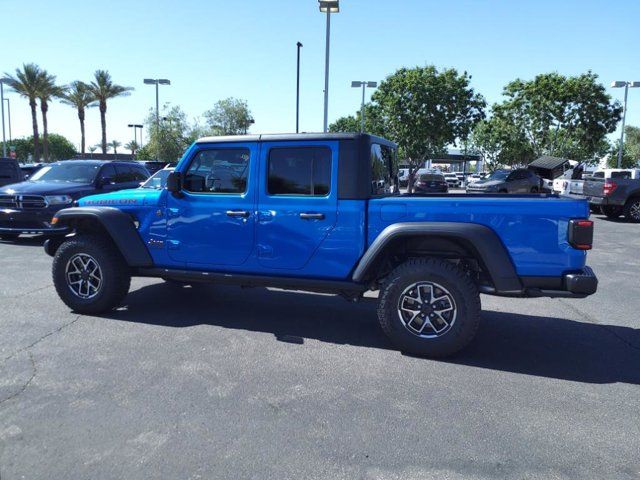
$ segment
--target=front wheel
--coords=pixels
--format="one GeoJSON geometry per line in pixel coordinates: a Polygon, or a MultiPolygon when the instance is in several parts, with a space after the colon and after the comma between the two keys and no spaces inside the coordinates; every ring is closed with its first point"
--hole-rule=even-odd
{"type": "Polygon", "coordinates": [[[98,314],[117,307],[127,294],[130,286],[131,277],[128,265],[111,241],[95,235],[79,235],[64,242],[58,249],[54,257],[52,273],[54,285],[59,296],[65,304],[73,310],[79,313],[98,314]]]}
{"type": "Polygon", "coordinates": [[[633,198],[628,200],[624,207],[624,215],[627,220],[634,223],[640,223],[640,198],[633,198]]]}
{"type": "Polygon", "coordinates": [[[378,318],[381,328],[394,344],[404,351],[415,354],[431,357],[442,357],[454,354],[469,344],[474,337],[479,327],[481,306],[477,287],[463,270],[453,263],[438,259],[415,259],[398,266],[390,275],[381,290],[378,308],[378,318]]]}

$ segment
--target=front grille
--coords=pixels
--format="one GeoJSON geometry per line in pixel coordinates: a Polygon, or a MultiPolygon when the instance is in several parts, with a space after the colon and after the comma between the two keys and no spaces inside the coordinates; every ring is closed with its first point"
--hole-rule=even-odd
{"type": "Polygon", "coordinates": [[[36,195],[0,195],[0,208],[41,209],[46,208],[47,204],[44,196],[36,195]]]}
{"type": "Polygon", "coordinates": [[[18,197],[18,202],[20,207],[24,209],[35,209],[46,208],[47,204],[45,199],[43,196],[35,195],[22,195],[18,197]]]}

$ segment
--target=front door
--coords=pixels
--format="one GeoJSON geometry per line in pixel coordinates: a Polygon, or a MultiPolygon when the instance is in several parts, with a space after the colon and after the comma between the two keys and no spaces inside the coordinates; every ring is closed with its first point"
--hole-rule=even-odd
{"type": "Polygon", "coordinates": [[[257,254],[260,265],[267,268],[285,270],[296,270],[304,268],[318,248],[333,228],[337,219],[337,161],[338,143],[329,141],[317,142],[297,143],[293,146],[289,143],[270,142],[262,144],[261,155],[261,179],[259,189],[257,231],[257,254]]]}
{"type": "Polygon", "coordinates": [[[203,145],[194,151],[185,166],[180,168],[183,178],[183,190],[179,198],[169,193],[167,204],[167,246],[170,257],[175,261],[184,262],[187,267],[216,269],[221,266],[241,265],[248,259],[254,246],[255,236],[255,181],[257,166],[257,143],[238,143],[219,145],[203,145]]]}

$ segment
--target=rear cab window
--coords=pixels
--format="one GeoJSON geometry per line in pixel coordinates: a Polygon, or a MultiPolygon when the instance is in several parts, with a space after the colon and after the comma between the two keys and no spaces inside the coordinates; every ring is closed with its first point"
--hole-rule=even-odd
{"type": "Polygon", "coordinates": [[[268,159],[267,194],[274,196],[280,196],[287,195],[320,197],[329,195],[331,190],[332,153],[330,148],[322,146],[310,146],[306,147],[275,147],[270,149],[268,159]]]}
{"type": "Polygon", "coordinates": [[[396,155],[396,150],[386,145],[376,143],[372,143],[370,154],[371,182],[371,196],[383,196],[398,193],[398,167],[396,155]]]}

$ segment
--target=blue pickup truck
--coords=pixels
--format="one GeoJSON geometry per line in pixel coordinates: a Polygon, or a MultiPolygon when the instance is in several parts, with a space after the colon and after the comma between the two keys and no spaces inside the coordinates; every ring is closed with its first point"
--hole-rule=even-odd
{"type": "Polygon", "coordinates": [[[381,328],[401,350],[433,357],[451,355],[469,344],[479,327],[480,293],[514,297],[584,297],[596,292],[597,278],[585,262],[594,231],[586,201],[541,194],[513,195],[401,194],[398,187],[396,145],[382,138],[363,134],[294,134],[203,138],[192,144],[169,177],[165,189],[137,189],[84,197],[77,206],[59,211],[51,221],[59,228],[67,228],[68,236],[49,239],[44,248],[53,258],[53,279],[60,298],[73,310],[83,313],[99,313],[115,307],[126,297],[132,276],[158,277],[173,283],[223,283],[336,293],[356,302],[368,290],[379,290],[378,318],[381,328]]]}

